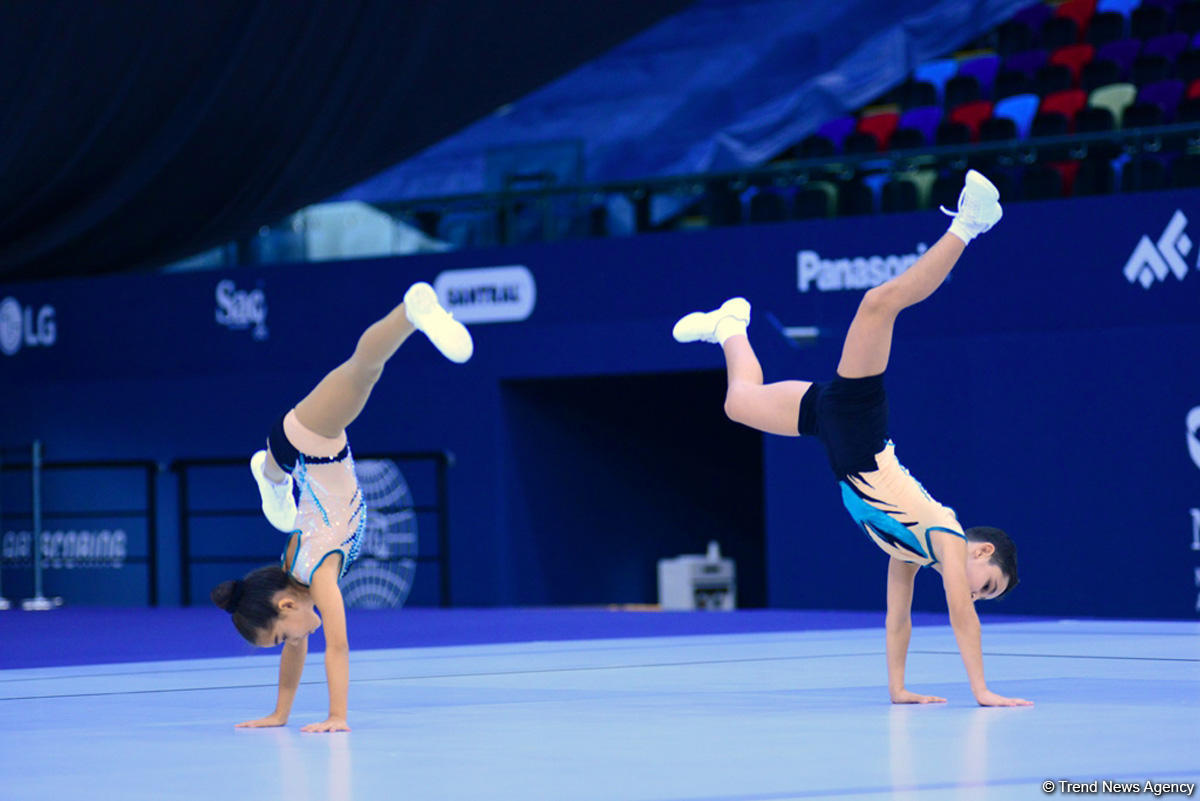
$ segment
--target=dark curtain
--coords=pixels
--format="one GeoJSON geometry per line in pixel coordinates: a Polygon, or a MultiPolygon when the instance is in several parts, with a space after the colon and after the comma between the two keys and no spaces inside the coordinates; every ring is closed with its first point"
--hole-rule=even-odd
{"type": "Polygon", "coordinates": [[[147,268],[243,237],[307,204],[316,202],[389,166],[590,59],[692,0],[473,0],[296,2],[277,0],[168,0],[131,2],[67,0],[10,0],[0,3],[0,279],[23,279],[147,268]]]}

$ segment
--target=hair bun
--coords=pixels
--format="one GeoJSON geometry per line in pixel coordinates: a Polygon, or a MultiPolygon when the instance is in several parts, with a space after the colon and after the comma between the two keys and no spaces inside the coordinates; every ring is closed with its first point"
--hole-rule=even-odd
{"type": "Polygon", "coordinates": [[[244,590],[243,582],[238,579],[223,582],[214,587],[210,594],[211,599],[215,605],[231,614],[236,612],[244,590]]]}

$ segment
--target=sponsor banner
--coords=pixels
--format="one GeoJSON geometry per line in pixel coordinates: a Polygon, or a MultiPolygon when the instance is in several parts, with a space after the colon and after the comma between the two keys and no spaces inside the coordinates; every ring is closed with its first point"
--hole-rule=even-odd
{"type": "Polygon", "coordinates": [[[7,356],[15,356],[23,347],[30,348],[44,348],[53,346],[58,338],[55,307],[50,305],[26,306],[12,296],[0,299],[0,352],[7,356]]]}
{"type": "Polygon", "coordinates": [[[269,334],[266,324],[268,310],[265,293],[261,280],[256,288],[249,290],[239,289],[233,280],[225,279],[216,283],[215,296],[216,306],[215,317],[217,324],[234,331],[250,331],[254,340],[261,341],[266,340],[269,334]]]}
{"type": "Polygon", "coordinates": [[[518,265],[442,271],[433,283],[441,304],[459,321],[466,324],[517,322],[528,319],[535,307],[537,295],[536,285],[533,275],[527,267],[518,265]]]}

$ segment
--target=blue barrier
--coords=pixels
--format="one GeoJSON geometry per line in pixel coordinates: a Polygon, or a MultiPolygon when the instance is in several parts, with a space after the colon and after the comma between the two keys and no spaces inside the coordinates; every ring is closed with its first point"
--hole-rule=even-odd
{"type": "MultiPolygon", "coordinates": [[[[271,422],[349,352],[363,326],[386,312],[412,280],[443,277],[466,314],[512,318],[515,305],[533,305],[527,319],[473,326],[477,355],[465,366],[450,365],[418,337],[399,352],[349,436],[364,450],[452,450],[459,460],[451,476],[450,552],[457,605],[653,601],[655,558],[700,550],[707,539],[731,540],[750,570],[738,587],[760,586],[762,603],[780,607],[883,608],[885,562],[844,515],[819,445],[807,441],[756,437],[721,418],[721,354],[711,346],[679,346],[669,336],[677,315],[742,293],[756,304],[751,334],[769,379],[828,377],[862,290],[900,268],[942,234],[945,218],[924,212],[368,261],[161,277],[136,276],[0,287],[0,383],[0,417],[12,438],[40,436],[54,453],[75,458],[207,458],[256,449],[271,422]],[[462,270],[522,264],[531,280],[501,280],[462,270]],[[784,333],[799,326],[816,329],[803,344],[784,333]]],[[[894,436],[901,459],[966,525],[991,524],[1008,529],[1020,547],[1022,587],[996,608],[1011,613],[1191,617],[1198,611],[1192,508],[1200,506],[1200,400],[1197,251],[1188,235],[1188,220],[1200,214],[1200,193],[1174,192],[1011,205],[998,228],[974,243],[944,288],[901,318],[888,379],[894,436]]],[[[164,603],[176,602],[177,531],[164,524],[160,587],[164,603]]],[[[940,608],[939,582],[918,582],[917,608],[940,608]]]]}

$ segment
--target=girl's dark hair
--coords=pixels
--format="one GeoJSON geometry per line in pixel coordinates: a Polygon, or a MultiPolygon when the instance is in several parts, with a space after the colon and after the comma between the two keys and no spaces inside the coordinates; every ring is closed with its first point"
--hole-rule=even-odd
{"type": "Polygon", "coordinates": [[[260,631],[269,627],[279,613],[274,601],[276,593],[291,586],[291,580],[286,572],[278,565],[268,565],[251,571],[242,578],[223,582],[212,589],[210,596],[214,604],[231,614],[234,625],[244,638],[254,645],[260,631]]]}
{"type": "Polygon", "coordinates": [[[1004,591],[996,597],[996,601],[1002,598],[1014,589],[1018,583],[1016,555],[1016,546],[1004,531],[995,527],[980,526],[970,528],[965,531],[968,542],[988,542],[994,546],[994,553],[989,561],[997,565],[1007,579],[1007,585],[1004,591]]]}

